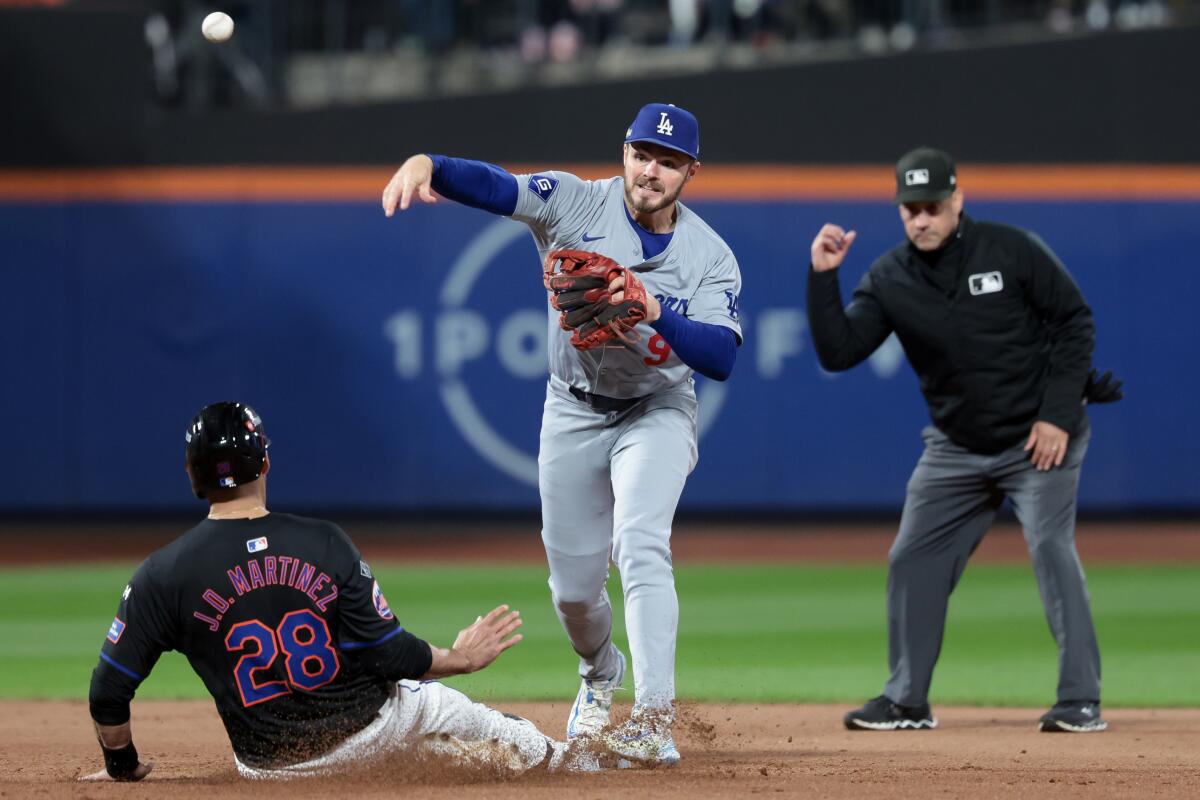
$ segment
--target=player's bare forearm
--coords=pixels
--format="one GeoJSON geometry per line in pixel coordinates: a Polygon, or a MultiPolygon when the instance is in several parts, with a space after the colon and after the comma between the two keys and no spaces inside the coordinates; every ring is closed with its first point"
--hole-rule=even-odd
{"type": "Polygon", "coordinates": [[[140,781],[152,771],[154,764],[141,762],[132,744],[131,724],[127,722],[117,725],[104,725],[94,721],[94,726],[105,760],[105,768],[91,774],[78,778],[82,781],[140,781]]]}
{"type": "Polygon", "coordinates": [[[467,674],[473,672],[477,669],[466,654],[457,651],[452,648],[448,649],[441,648],[431,645],[432,659],[429,671],[420,677],[421,680],[434,680],[461,674],[467,674]]]}

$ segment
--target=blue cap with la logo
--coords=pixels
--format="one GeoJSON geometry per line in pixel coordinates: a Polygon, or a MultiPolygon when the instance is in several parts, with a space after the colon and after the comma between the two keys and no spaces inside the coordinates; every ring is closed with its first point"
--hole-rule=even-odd
{"type": "Polygon", "coordinates": [[[689,112],[672,104],[652,103],[642,107],[626,132],[625,143],[638,142],[651,142],[683,153],[694,159],[699,159],[699,125],[695,116],[689,112]]]}

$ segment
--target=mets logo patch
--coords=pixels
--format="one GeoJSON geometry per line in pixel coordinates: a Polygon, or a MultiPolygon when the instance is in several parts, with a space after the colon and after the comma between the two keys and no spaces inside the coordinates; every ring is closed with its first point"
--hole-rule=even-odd
{"type": "Polygon", "coordinates": [[[544,202],[548,202],[551,197],[556,190],[559,184],[558,179],[544,175],[535,175],[530,177],[528,184],[528,188],[544,202]]]}
{"type": "Polygon", "coordinates": [[[378,614],[385,620],[392,620],[394,616],[389,607],[387,602],[377,581],[374,581],[373,585],[372,596],[374,606],[378,614]]]}
{"type": "Polygon", "coordinates": [[[126,623],[118,618],[114,618],[107,635],[106,639],[114,644],[118,643],[126,627],[126,623]]]}

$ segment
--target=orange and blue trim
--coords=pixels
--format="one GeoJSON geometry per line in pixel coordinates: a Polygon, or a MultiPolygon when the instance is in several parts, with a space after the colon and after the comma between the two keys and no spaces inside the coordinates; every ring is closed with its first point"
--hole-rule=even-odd
{"type": "MultiPolygon", "coordinates": [[[[323,166],[303,167],[244,166],[32,169],[0,170],[0,203],[151,202],[378,202],[397,165],[348,167],[323,166]]],[[[1200,164],[965,164],[959,164],[959,181],[971,200],[1109,201],[1136,200],[1200,200],[1200,164]]],[[[807,200],[890,201],[894,192],[893,166],[885,164],[801,165],[744,164],[705,164],[685,192],[685,200],[802,201],[807,200]]],[[[619,164],[552,165],[587,179],[606,178],[619,173],[619,164]]],[[[538,172],[549,165],[509,164],[504,167],[511,173],[538,172]]]]}

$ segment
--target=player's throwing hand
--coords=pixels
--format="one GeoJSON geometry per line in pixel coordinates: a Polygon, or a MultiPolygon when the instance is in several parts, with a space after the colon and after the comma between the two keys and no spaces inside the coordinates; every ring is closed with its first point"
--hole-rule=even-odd
{"type": "Polygon", "coordinates": [[[856,231],[847,232],[842,228],[833,224],[825,224],[818,233],[812,244],[811,250],[812,266],[815,271],[820,272],[836,269],[842,264],[849,249],[856,237],[856,231]]]}
{"type": "Polygon", "coordinates": [[[401,212],[409,208],[414,192],[424,203],[436,203],[436,198],[432,190],[433,162],[428,155],[418,154],[407,159],[385,187],[382,198],[382,204],[386,217],[392,217],[398,206],[401,212]]]}

